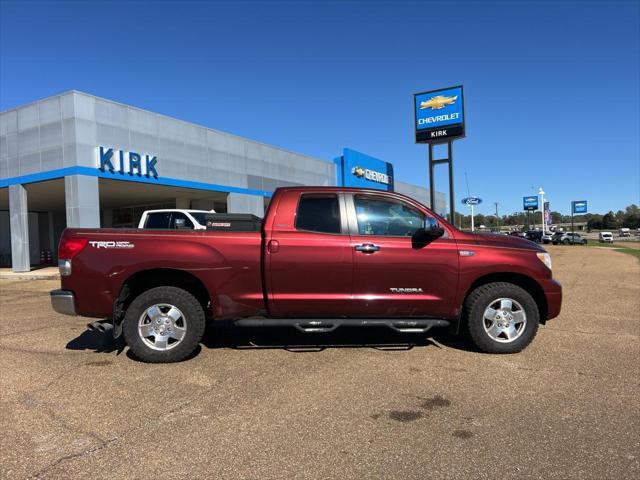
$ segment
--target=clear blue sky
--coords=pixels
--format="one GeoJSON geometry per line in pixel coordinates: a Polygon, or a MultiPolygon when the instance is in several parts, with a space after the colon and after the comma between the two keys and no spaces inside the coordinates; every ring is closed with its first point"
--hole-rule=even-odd
{"type": "MultiPolygon", "coordinates": [[[[613,211],[640,200],[640,2],[363,2],[96,2],[19,2],[2,0],[0,15],[0,111],[73,88],[329,160],[350,147],[395,163],[396,179],[428,185],[426,145],[414,145],[412,125],[412,93],[463,83],[468,137],[454,143],[456,203],[466,195],[465,171],[472,194],[483,197],[482,213],[491,213],[497,200],[503,213],[521,210],[522,198],[543,185],[555,210],[568,213],[571,199],[589,199],[591,212],[613,211]]],[[[446,190],[445,166],[436,177],[438,190],[446,190]]]]}

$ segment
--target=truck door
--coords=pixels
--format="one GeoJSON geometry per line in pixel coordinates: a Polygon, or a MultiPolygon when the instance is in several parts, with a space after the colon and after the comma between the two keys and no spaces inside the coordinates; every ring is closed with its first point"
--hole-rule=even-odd
{"type": "Polygon", "coordinates": [[[410,204],[392,197],[365,193],[346,195],[346,203],[349,213],[349,224],[351,232],[351,243],[354,254],[353,309],[358,316],[371,317],[387,317],[427,316],[442,317],[450,315],[455,297],[458,280],[458,250],[454,239],[447,233],[442,237],[426,245],[415,245],[412,239],[413,233],[427,222],[437,221],[410,204]]]}
{"type": "Polygon", "coordinates": [[[273,316],[290,317],[336,317],[349,316],[351,309],[352,268],[353,254],[346,218],[346,209],[343,195],[337,192],[317,193],[294,190],[284,193],[276,209],[270,231],[266,239],[265,267],[267,271],[267,288],[270,312],[273,316]]]}

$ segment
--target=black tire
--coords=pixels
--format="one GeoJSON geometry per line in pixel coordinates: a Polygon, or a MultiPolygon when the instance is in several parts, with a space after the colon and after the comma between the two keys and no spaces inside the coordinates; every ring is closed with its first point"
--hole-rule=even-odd
{"type": "Polygon", "coordinates": [[[142,361],[152,363],[168,363],[182,361],[195,351],[204,333],[206,324],[203,308],[196,298],[188,292],[180,288],[165,286],[150,289],[142,293],[132,301],[126,312],[123,323],[123,332],[125,340],[134,356],[142,361]],[[182,313],[186,321],[186,331],[183,338],[175,347],[165,350],[156,350],[145,343],[138,330],[138,324],[145,311],[150,307],[159,304],[167,304],[177,307],[182,313]]]}
{"type": "Polygon", "coordinates": [[[462,328],[465,335],[479,350],[488,353],[517,353],[524,349],[534,338],[537,332],[540,320],[540,314],[536,303],[530,294],[522,288],[514,284],[503,282],[497,282],[480,286],[471,292],[465,301],[462,328]],[[520,336],[508,343],[502,343],[492,338],[486,331],[484,315],[486,308],[494,301],[501,298],[513,299],[521,305],[526,315],[526,323],[520,336]]]}
{"type": "Polygon", "coordinates": [[[570,241],[565,239],[564,241],[563,239],[563,244],[565,245],[569,245],[570,241]]]}

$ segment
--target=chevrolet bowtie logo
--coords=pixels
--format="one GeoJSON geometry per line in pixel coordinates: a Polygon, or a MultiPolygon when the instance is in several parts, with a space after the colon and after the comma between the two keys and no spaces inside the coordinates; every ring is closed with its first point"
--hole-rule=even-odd
{"type": "Polygon", "coordinates": [[[352,169],[352,174],[356,176],[357,177],[364,177],[365,173],[365,169],[361,167],[357,166],[352,169]]]}
{"type": "Polygon", "coordinates": [[[426,109],[430,108],[433,110],[437,109],[441,109],[448,105],[452,105],[457,100],[458,96],[453,96],[449,97],[438,95],[433,97],[426,101],[422,101],[420,104],[419,109],[426,109]]]}

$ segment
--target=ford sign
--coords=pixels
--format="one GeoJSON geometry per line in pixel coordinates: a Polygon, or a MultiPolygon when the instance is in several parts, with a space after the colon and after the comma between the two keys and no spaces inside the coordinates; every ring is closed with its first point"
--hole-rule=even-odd
{"type": "Polygon", "coordinates": [[[482,201],[479,197],[467,197],[462,200],[462,204],[467,205],[477,205],[483,202],[482,201]]]}

